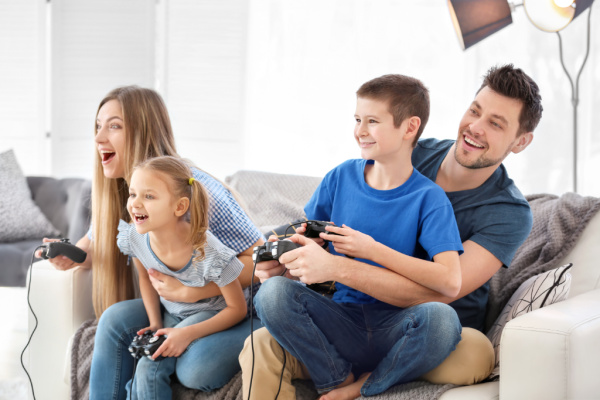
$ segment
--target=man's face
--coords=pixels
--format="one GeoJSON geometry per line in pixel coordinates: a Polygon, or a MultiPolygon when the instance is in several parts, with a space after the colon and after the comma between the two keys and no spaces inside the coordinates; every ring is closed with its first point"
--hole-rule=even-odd
{"type": "Polygon", "coordinates": [[[522,101],[498,94],[486,86],[479,92],[460,122],[459,131],[455,149],[455,159],[461,165],[470,169],[476,169],[499,166],[509,153],[513,152],[517,153],[523,150],[530,142],[532,133],[525,133],[517,137],[517,133],[519,129],[519,118],[522,107],[522,101]]]}

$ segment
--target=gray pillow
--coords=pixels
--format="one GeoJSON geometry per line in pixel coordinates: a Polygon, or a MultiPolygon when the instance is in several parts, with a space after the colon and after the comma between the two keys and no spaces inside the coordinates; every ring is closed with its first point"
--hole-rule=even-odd
{"type": "Polygon", "coordinates": [[[30,191],[25,178],[12,150],[9,150],[0,154],[0,242],[12,242],[27,239],[49,237],[59,235],[59,231],[55,228],[32,200],[30,191]]]}

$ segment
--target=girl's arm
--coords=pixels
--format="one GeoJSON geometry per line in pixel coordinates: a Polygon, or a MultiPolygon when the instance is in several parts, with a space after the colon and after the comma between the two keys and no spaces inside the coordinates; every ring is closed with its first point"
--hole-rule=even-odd
{"type": "Polygon", "coordinates": [[[164,357],[177,357],[182,354],[192,341],[205,336],[228,329],[243,320],[247,314],[247,305],[241,285],[237,278],[232,282],[220,289],[227,304],[228,305],[214,316],[204,321],[182,328],[164,328],[158,330],[157,335],[167,335],[167,339],[163,343],[156,351],[153,355],[153,359],[161,355],[164,357]]]}
{"type": "MultiPolygon", "coordinates": [[[[223,294],[215,283],[211,282],[203,287],[189,287],[184,285],[176,279],[154,270],[149,270],[150,279],[154,288],[159,295],[167,300],[175,302],[191,303],[217,296],[223,294]]],[[[258,241],[237,256],[240,261],[244,264],[244,268],[238,278],[243,288],[250,286],[252,277],[253,265],[252,256],[254,247],[264,244],[264,240],[260,239],[258,241]]],[[[258,282],[257,277],[254,281],[258,282]]]]}
{"type": "Polygon", "coordinates": [[[142,329],[137,333],[140,334],[147,330],[155,331],[162,328],[162,318],[160,308],[160,301],[158,293],[154,289],[151,283],[145,268],[137,258],[132,258],[134,264],[137,269],[139,278],[139,283],[141,295],[148,317],[150,322],[150,326],[142,329]]]}

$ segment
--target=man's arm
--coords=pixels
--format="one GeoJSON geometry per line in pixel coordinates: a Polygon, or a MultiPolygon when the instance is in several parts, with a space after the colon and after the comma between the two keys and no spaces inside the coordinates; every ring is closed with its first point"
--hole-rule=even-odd
{"type": "Polygon", "coordinates": [[[336,256],[328,253],[309,239],[297,235],[290,239],[305,246],[282,255],[280,260],[289,269],[289,273],[306,283],[330,281],[337,281],[387,303],[401,307],[406,307],[427,302],[435,301],[449,303],[470,293],[487,282],[501,266],[501,262],[488,251],[481,246],[471,241],[463,242],[464,252],[459,258],[462,275],[462,286],[457,296],[453,297],[444,296],[413,281],[391,270],[367,264],[345,257],[336,256]]]}
{"type": "Polygon", "coordinates": [[[335,278],[332,279],[370,295],[384,302],[401,307],[407,307],[418,304],[435,301],[445,303],[450,303],[469,294],[483,285],[502,267],[502,262],[496,258],[493,254],[475,242],[467,240],[463,244],[464,252],[459,258],[462,275],[462,285],[458,295],[451,297],[441,295],[434,291],[416,283],[392,271],[340,257],[335,261],[341,264],[335,271],[335,278]]]}

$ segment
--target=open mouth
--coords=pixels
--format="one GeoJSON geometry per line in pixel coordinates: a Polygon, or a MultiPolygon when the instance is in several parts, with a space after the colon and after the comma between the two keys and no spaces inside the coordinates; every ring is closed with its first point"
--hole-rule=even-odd
{"type": "Polygon", "coordinates": [[[140,223],[144,221],[148,218],[148,216],[143,214],[134,214],[134,219],[136,223],[140,223]]]}
{"type": "Polygon", "coordinates": [[[467,144],[471,146],[479,149],[483,149],[484,147],[484,146],[477,143],[468,137],[469,136],[464,136],[464,140],[467,144]]]}
{"type": "Polygon", "coordinates": [[[113,158],[116,154],[115,152],[107,151],[101,151],[102,162],[104,163],[107,162],[113,158]]]}

